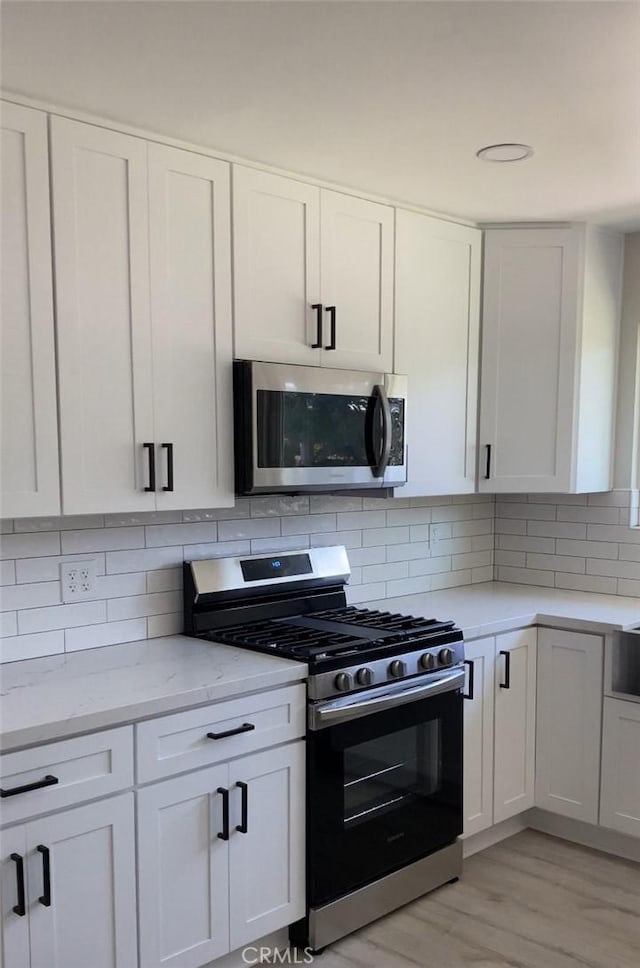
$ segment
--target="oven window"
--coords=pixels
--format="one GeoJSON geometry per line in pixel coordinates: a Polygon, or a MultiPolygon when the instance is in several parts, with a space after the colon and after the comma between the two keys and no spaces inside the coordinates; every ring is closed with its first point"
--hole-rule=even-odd
{"type": "MultiPolygon", "coordinates": [[[[257,424],[258,468],[369,467],[373,462],[372,454],[368,452],[369,427],[373,419],[374,401],[371,397],[285,391],[257,390],[257,424]]],[[[393,433],[389,465],[402,465],[404,457],[404,400],[390,397],[393,433]]]]}
{"type": "Polygon", "coordinates": [[[437,719],[422,725],[401,730],[346,749],[344,755],[344,810],[343,821],[346,828],[351,829],[362,823],[377,820],[387,814],[436,794],[442,786],[442,754],[440,728],[441,720],[437,719]]]}

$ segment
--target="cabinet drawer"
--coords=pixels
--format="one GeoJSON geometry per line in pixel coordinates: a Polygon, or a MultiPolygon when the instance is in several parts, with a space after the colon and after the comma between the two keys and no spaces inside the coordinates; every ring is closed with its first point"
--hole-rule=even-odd
{"type": "Polygon", "coordinates": [[[133,733],[131,725],[115,729],[44,745],[0,756],[0,788],[5,792],[0,802],[2,824],[25,819],[30,816],[106,795],[133,785],[133,733]],[[36,788],[14,793],[10,791],[39,784],[36,788]]]}
{"type": "Polygon", "coordinates": [[[306,691],[304,685],[294,685],[250,696],[241,697],[209,706],[147,721],[137,725],[137,782],[145,782],[229,759],[303,736],[305,732],[306,691]],[[218,734],[218,738],[209,738],[208,733],[218,734]]]}

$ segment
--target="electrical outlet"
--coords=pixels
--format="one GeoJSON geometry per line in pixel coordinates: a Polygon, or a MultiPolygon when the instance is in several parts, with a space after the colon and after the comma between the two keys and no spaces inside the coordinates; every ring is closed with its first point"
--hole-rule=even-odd
{"type": "Polygon", "coordinates": [[[96,571],[96,563],[92,560],[84,561],[62,562],[60,566],[61,574],[62,598],[64,603],[70,603],[95,599],[96,571]]]}
{"type": "Polygon", "coordinates": [[[452,536],[452,525],[449,523],[435,523],[430,525],[430,542],[432,547],[437,545],[440,541],[450,539],[452,536]]]}

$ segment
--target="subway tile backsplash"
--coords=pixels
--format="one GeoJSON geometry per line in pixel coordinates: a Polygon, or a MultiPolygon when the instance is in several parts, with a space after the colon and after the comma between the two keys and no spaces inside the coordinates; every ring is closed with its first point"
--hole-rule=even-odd
{"type": "Polygon", "coordinates": [[[495,506],[495,578],[500,581],[521,583],[566,589],[640,597],[640,529],[630,527],[632,492],[620,490],[607,493],[587,495],[498,495],[495,506]]]}
{"type": "Polygon", "coordinates": [[[319,495],[259,497],[239,500],[234,508],[149,513],[92,515],[2,521],[0,547],[1,661],[12,661],[171,634],[182,630],[182,565],[183,559],[243,555],[344,543],[348,549],[353,572],[347,598],[353,603],[489,580],[493,577],[494,498],[483,495],[414,499],[319,495]],[[72,604],[61,602],[60,561],[94,560],[96,573],[96,599],[72,604]],[[440,540],[430,545],[430,523],[440,523],[440,540]]]}
{"type": "Polygon", "coordinates": [[[346,545],[353,571],[347,598],[353,603],[493,580],[640,597],[640,529],[629,528],[631,492],[617,491],[604,495],[470,495],[415,499],[336,496],[281,496],[240,499],[234,508],[2,521],[0,528],[0,660],[11,661],[173,634],[182,630],[182,563],[183,559],[241,555],[337,544],[346,545]],[[59,562],[90,559],[96,564],[96,599],[67,605],[62,602],[59,562]],[[437,539],[430,531],[437,524],[437,539]]]}

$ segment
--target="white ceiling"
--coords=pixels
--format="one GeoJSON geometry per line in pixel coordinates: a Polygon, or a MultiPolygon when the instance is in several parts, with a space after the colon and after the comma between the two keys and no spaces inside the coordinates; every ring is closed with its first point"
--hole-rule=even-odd
{"type": "Polygon", "coordinates": [[[9,90],[100,115],[280,167],[437,210],[480,220],[525,219],[586,219],[620,226],[628,231],[640,228],[640,4],[636,2],[347,2],[152,2],[5,2],[2,6],[2,87],[9,90]],[[532,144],[535,157],[512,165],[488,164],[475,158],[478,147],[503,140],[532,144]]]}

